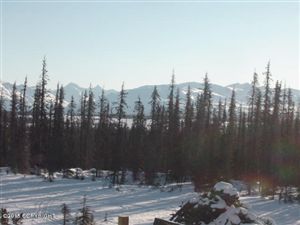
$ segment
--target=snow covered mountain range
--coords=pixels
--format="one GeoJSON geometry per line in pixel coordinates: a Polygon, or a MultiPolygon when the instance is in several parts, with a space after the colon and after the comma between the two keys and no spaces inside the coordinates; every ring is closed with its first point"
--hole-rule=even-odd
{"type": "MultiPolygon", "coordinates": [[[[212,93],[214,102],[217,103],[220,99],[225,100],[225,99],[229,100],[231,96],[232,89],[235,89],[236,93],[236,99],[238,104],[246,105],[248,101],[248,97],[252,86],[248,83],[236,83],[226,86],[215,84],[211,84],[212,93]]],[[[131,89],[127,89],[128,95],[127,94],[128,113],[132,113],[134,109],[134,102],[137,100],[138,96],[140,97],[145,106],[145,112],[148,113],[150,112],[150,105],[147,103],[150,101],[150,97],[154,87],[154,85],[147,85],[131,89]]],[[[70,83],[65,86],[64,85],[66,105],[70,102],[71,96],[73,96],[78,107],[83,92],[88,88],[81,87],[74,83],[70,83]]],[[[192,94],[192,98],[195,100],[198,93],[202,91],[203,87],[203,83],[195,82],[188,82],[176,84],[176,88],[178,88],[180,93],[181,100],[185,100],[185,95],[187,91],[188,86],[192,87],[191,88],[192,94]]],[[[6,102],[6,106],[8,106],[8,103],[11,98],[11,95],[13,84],[6,82],[2,83],[4,84],[0,84],[0,90],[2,90],[3,95],[6,102]]],[[[161,98],[162,102],[166,104],[169,91],[169,84],[156,85],[161,98]]],[[[107,98],[112,105],[117,101],[119,92],[111,89],[112,90],[105,90],[105,94],[107,98]]],[[[33,102],[33,98],[35,86],[27,88],[27,101],[29,106],[31,106],[33,102]]],[[[92,88],[94,93],[96,102],[99,103],[99,97],[103,89],[98,85],[92,88]]],[[[293,94],[295,102],[299,102],[300,98],[300,90],[292,89],[293,94]]],[[[49,101],[54,100],[55,96],[56,90],[49,90],[48,99],[49,101]]],[[[19,92],[22,89],[23,85],[18,85],[17,88],[19,92]]]]}

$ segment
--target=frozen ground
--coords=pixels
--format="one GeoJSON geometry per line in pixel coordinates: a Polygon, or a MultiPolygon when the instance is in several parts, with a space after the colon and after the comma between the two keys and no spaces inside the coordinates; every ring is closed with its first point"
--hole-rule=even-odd
{"type": "MultiPolygon", "coordinates": [[[[181,191],[179,187],[172,191],[169,191],[177,185],[170,185],[162,189],[145,186],[131,185],[124,185],[118,188],[109,188],[108,183],[104,180],[91,181],[90,178],[84,180],[66,179],[58,179],[51,183],[42,180],[42,178],[36,176],[6,175],[2,174],[0,183],[1,191],[0,199],[1,207],[7,208],[9,212],[18,213],[22,212],[48,214],[55,216],[47,219],[41,218],[33,218],[24,220],[24,225],[39,224],[39,225],[62,224],[61,219],[60,207],[63,202],[69,205],[74,215],[80,207],[84,195],[86,195],[87,203],[92,209],[98,225],[117,224],[117,216],[126,215],[130,216],[130,225],[148,225],[152,224],[155,217],[169,218],[171,213],[175,211],[181,203],[196,196],[190,183],[183,183],[181,191]],[[107,222],[103,221],[107,214],[107,222]]],[[[300,225],[300,204],[280,204],[278,201],[266,200],[259,197],[241,197],[242,201],[251,207],[254,212],[259,215],[270,216],[277,222],[277,225],[300,225]]]]}

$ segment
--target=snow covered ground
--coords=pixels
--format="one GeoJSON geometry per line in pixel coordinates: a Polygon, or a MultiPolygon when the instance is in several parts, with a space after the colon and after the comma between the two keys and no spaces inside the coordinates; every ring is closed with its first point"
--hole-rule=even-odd
{"type": "MultiPolygon", "coordinates": [[[[24,225],[31,224],[47,225],[54,224],[62,224],[60,209],[61,204],[66,203],[71,209],[74,217],[80,207],[85,194],[87,199],[87,203],[93,211],[97,224],[102,225],[117,224],[117,217],[126,215],[130,217],[130,225],[148,225],[152,224],[155,217],[167,218],[178,209],[180,204],[198,195],[193,190],[193,186],[189,183],[184,183],[180,189],[175,185],[170,185],[164,188],[156,188],[147,186],[129,185],[123,185],[118,188],[109,188],[108,183],[105,179],[93,181],[89,178],[84,180],[66,179],[59,178],[50,183],[37,176],[7,175],[1,174],[0,186],[1,190],[0,199],[1,207],[7,208],[10,213],[36,213],[30,216],[38,215],[48,215],[48,218],[31,218],[24,220],[24,225]],[[106,216],[108,221],[104,222],[106,216]]],[[[284,204],[274,200],[266,200],[259,197],[242,197],[240,200],[250,206],[252,211],[259,215],[272,217],[276,221],[278,225],[300,225],[300,204],[284,204]]]]}

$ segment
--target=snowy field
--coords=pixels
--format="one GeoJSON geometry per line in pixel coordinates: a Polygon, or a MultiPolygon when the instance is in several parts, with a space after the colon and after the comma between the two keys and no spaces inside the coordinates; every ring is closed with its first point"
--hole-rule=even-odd
{"type": "MultiPolygon", "coordinates": [[[[147,186],[129,185],[123,185],[117,188],[109,188],[108,184],[104,179],[93,181],[89,178],[84,180],[66,179],[59,178],[50,183],[37,176],[7,175],[1,174],[1,207],[7,208],[10,213],[22,213],[20,212],[32,213],[49,216],[49,218],[31,218],[24,220],[24,225],[39,224],[39,225],[62,224],[62,216],[60,212],[60,206],[64,203],[68,204],[72,211],[74,217],[82,203],[84,194],[87,199],[87,205],[91,207],[98,225],[117,224],[117,217],[126,215],[130,217],[130,225],[152,225],[155,217],[167,218],[178,209],[182,202],[189,200],[197,195],[193,190],[192,184],[188,183],[184,183],[181,188],[177,188],[177,185],[169,185],[163,188],[155,188],[147,186]],[[107,222],[104,221],[107,216],[107,222]]],[[[259,215],[272,217],[278,225],[300,225],[300,204],[284,204],[274,200],[266,200],[259,197],[242,197],[241,200],[250,207],[252,211],[259,215]]]]}

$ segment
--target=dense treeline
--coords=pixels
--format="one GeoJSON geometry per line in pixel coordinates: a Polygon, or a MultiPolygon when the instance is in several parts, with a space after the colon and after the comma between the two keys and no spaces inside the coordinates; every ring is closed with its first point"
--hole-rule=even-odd
{"type": "MultiPolygon", "coordinates": [[[[252,87],[250,94],[248,106],[237,105],[234,89],[230,100],[224,101],[220,100],[217,104],[212,101],[212,93],[207,75],[205,77],[203,90],[198,94],[197,99],[192,99],[190,87],[188,88],[185,99],[179,99],[179,92],[176,88],[174,75],[172,76],[167,104],[162,103],[156,86],[149,98],[151,109],[150,119],[148,124],[144,111],[144,106],[139,97],[135,103],[135,110],[132,126],[126,125],[126,91],[123,83],[118,102],[108,103],[104,90],[100,96],[94,96],[91,88],[83,93],[80,105],[76,105],[73,98],[68,106],[64,107],[64,87],[58,84],[55,101],[48,101],[47,96],[47,77],[46,60],[43,60],[41,79],[36,86],[33,105],[30,109],[26,104],[26,96],[27,78],[23,90],[17,92],[15,83],[12,93],[9,109],[5,109],[3,98],[0,99],[0,165],[12,167],[16,171],[27,173],[33,167],[46,168],[51,172],[71,167],[92,168],[111,170],[116,174],[120,171],[132,170],[137,178],[137,173],[144,170],[147,183],[152,184],[156,172],[166,172],[170,181],[180,182],[191,176],[197,185],[217,180],[234,178],[249,181],[261,180],[265,187],[272,187],[276,185],[300,185],[299,173],[300,169],[300,121],[299,106],[294,102],[291,90],[282,87],[282,83],[277,81],[274,89],[271,84],[270,64],[268,64],[264,73],[265,82],[262,89],[258,82],[258,74],[253,74],[252,87]]],[[[113,183],[120,183],[124,182],[124,176],[114,176],[113,183]]]]}

